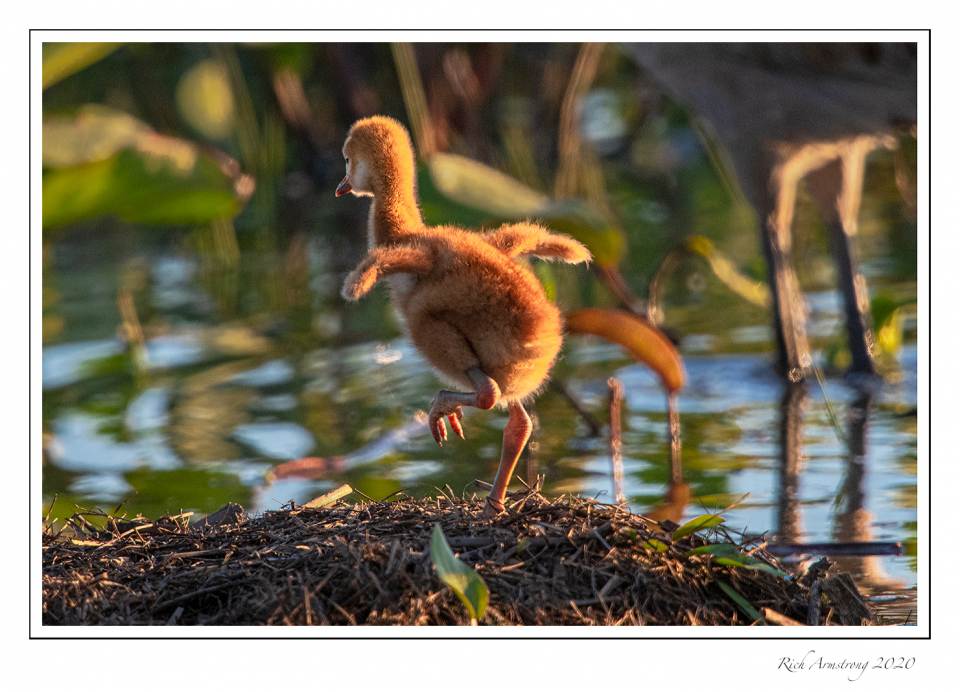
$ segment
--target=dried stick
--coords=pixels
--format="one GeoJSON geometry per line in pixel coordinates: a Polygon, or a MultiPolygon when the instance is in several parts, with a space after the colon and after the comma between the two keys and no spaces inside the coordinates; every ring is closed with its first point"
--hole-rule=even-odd
{"type": "Polygon", "coordinates": [[[614,496],[617,504],[625,503],[623,488],[622,432],[621,415],[623,396],[623,385],[616,377],[610,377],[607,382],[610,392],[609,408],[610,412],[610,448],[614,496]]]}

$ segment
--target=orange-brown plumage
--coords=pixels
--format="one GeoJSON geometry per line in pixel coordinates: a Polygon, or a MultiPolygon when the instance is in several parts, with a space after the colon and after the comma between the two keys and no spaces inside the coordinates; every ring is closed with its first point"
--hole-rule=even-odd
{"type": "Polygon", "coordinates": [[[385,276],[391,284],[392,299],[415,346],[444,378],[477,394],[439,393],[430,422],[439,417],[439,428],[432,428],[439,443],[446,434],[442,420],[445,414],[459,434],[459,405],[489,408],[498,402],[508,405],[522,441],[517,456],[529,435],[529,422],[520,402],[534,394],[545,382],[562,344],[562,321],[558,309],[547,298],[536,276],[518,257],[530,255],[576,263],[590,260],[588,249],[576,241],[532,223],[510,224],[481,234],[451,226],[425,227],[418,207],[415,189],[415,160],[409,135],[399,122],[380,115],[355,122],[343,147],[348,170],[336,193],[373,197],[369,220],[369,253],[344,282],[343,296],[356,301],[385,276]]]}

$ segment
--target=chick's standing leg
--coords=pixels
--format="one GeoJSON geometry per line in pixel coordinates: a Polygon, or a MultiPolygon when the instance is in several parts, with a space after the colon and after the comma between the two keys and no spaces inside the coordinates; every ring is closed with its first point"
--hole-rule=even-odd
{"type": "Polygon", "coordinates": [[[509,418],[504,430],[500,464],[497,473],[492,489],[488,497],[485,512],[487,516],[494,515],[504,510],[503,502],[509,482],[516,467],[521,454],[527,443],[532,433],[532,421],[523,407],[519,402],[511,402],[509,406],[509,418]]]}
{"type": "Polygon", "coordinates": [[[462,415],[462,406],[471,406],[483,409],[490,409],[496,404],[500,396],[500,388],[495,381],[478,368],[470,368],[466,373],[475,386],[476,391],[468,393],[456,392],[445,390],[440,390],[434,399],[429,413],[428,426],[436,442],[442,447],[443,441],[447,440],[447,433],[443,417],[447,417],[453,430],[463,440],[464,435],[461,423],[462,415]]]}

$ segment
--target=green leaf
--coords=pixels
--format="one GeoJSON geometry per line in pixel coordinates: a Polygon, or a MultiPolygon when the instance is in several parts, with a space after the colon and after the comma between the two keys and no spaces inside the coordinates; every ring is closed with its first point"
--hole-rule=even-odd
{"type": "Polygon", "coordinates": [[[431,541],[431,558],[440,580],[451,588],[464,605],[471,619],[471,623],[475,624],[483,619],[489,598],[489,589],[477,572],[455,557],[439,524],[434,524],[431,541]]]}
{"type": "Polygon", "coordinates": [[[915,302],[911,300],[897,300],[887,295],[881,294],[873,297],[870,306],[877,346],[881,354],[894,356],[898,354],[902,345],[903,327],[903,308],[915,302]]]}
{"type": "Polygon", "coordinates": [[[733,292],[755,305],[762,307],[769,307],[771,300],[770,292],[765,284],[754,280],[742,273],[734,262],[720,252],[709,238],[701,235],[694,235],[689,237],[684,241],[684,245],[688,251],[702,257],[719,280],[733,292]]]}
{"type": "Polygon", "coordinates": [[[773,566],[746,555],[741,555],[734,557],[718,557],[713,560],[715,564],[765,572],[772,575],[783,578],[790,578],[787,573],[773,566]]]}
{"type": "Polygon", "coordinates": [[[44,122],[43,172],[43,227],[47,230],[98,217],[111,216],[133,223],[156,224],[200,224],[236,216],[253,190],[253,179],[240,173],[237,163],[220,152],[204,149],[189,141],[161,135],[127,114],[98,106],[87,106],[71,116],[50,117],[44,122]]]}
{"type": "Polygon", "coordinates": [[[700,530],[716,527],[726,521],[722,516],[715,514],[707,514],[695,517],[682,525],[673,532],[673,540],[677,541],[700,530]]]}
{"type": "Polygon", "coordinates": [[[762,617],[755,607],[730,585],[723,581],[718,581],[717,584],[734,603],[749,617],[756,621],[764,622],[762,617]]]}
{"type": "Polygon", "coordinates": [[[653,550],[659,553],[667,552],[668,546],[664,542],[655,538],[651,538],[641,543],[641,547],[653,550]]]}
{"type": "MultiPolygon", "coordinates": [[[[898,299],[882,293],[872,297],[870,304],[870,309],[875,339],[876,353],[880,360],[886,360],[891,364],[902,348],[903,334],[904,308],[915,305],[917,301],[909,299],[898,299]]],[[[851,358],[847,343],[846,331],[841,329],[827,345],[824,351],[825,360],[832,368],[840,370],[846,369],[851,364],[851,358]]]]}
{"type": "Polygon", "coordinates": [[[121,44],[103,43],[44,43],[43,47],[42,68],[42,85],[44,89],[82,70],[107,56],[118,48],[121,44]]]}
{"type": "Polygon", "coordinates": [[[434,186],[443,195],[467,207],[482,210],[494,217],[507,219],[531,217],[548,204],[549,200],[546,196],[530,188],[508,175],[486,165],[466,157],[445,153],[435,153],[426,164],[434,186]]]}
{"type": "Polygon", "coordinates": [[[752,556],[744,554],[736,545],[729,543],[718,543],[698,547],[689,551],[689,555],[714,555],[714,564],[741,568],[765,572],[783,578],[790,578],[789,574],[752,556]]]}
{"type": "Polygon", "coordinates": [[[889,295],[881,293],[873,296],[870,302],[870,310],[874,328],[879,328],[885,323],[890,320],[893,314],[906,303],[899,301],[889,295]]]}
{"type": "Polygon", "coordinates": [[[711,544],[695,548],[689,551],[689,555],[700,555],[707,554],[715,556],[730,557],[741,556],[742,554],[735,545],[728,543],[721,543],[719,544],[711,544]]]}

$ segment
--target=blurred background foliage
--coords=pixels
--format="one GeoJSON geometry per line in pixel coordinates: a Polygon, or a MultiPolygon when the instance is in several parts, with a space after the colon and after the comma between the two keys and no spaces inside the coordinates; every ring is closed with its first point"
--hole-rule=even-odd
{"type": "MultiPolygon", "coordinates": [[[[679,346],[690,375],[684,396],[684,471],[692,490],[663,492],[670,479],[661,380],[634,367],[622,350],[588,339],[572,339],[555,372],[561,389],[547,391],[536,404],[542,426],[529,463],[548,475],[548,490],[594,492],[607,486],[603,441],[592,438],[590,420],[570,409],[569,398],[603,422],[606,378],[617,372],[625,381],[630,419],[624,423],[628,499],[646,509],[680,496],[720,505],[750,489],[756,504],[737,509],[765,531],[775,505],[779,383],[768,370],[772,344],[765,274],[754,217],[702,123],[673,101],[617,45],[591,44],[45,44],[43,49],[44,493],[59,517],[81,504],[126,501],[129,511],[213,510],[229,500],[267,509],[345,481],[373,497],[449,484],[457,489],[492,470],[499,437],[496,421],[470,417],[467,444],[452,458],[438,453],[408,424],[415,409],[427,406],[437,381],[401,338],[383,290],[346,309],[338,297],[339,282],[366,250],[366,204],[332,197],[343,172],[342,140],[354,119],[379,112],[406,122],[418,147],[420,200],[427,222],[479,227],[532,217],[584,241],[597,257],[591,270],[538,263],[533,266],[549,293],[565,309],[627,307],[654,318],[679,346]],[[264,485],[264,476],[276,463],[305,456],[321,459],[328,473],[303,486],[264,485]]],[[[905,136],[896,150],[873,153],[868,169],[858,243],[871,293],[887,381],[899,388],[876,407],[891,460],[878,478],[898,491],[894,512],[905,536],[915,535],[915,408],[916,141],[905,136]]],[[[827,374],[841,372],[847,356],[826,231],[811,201],[801,189],[793,241],[799,277],[811,307],[811,341],[827,374]]],[[[809,407],[805,437],[814,457],[846,460],[826,411],[815,401],[809,407]]],[[[811,484],[807,504],[834,508],[834,489],[811,484]]],[[[841,408],[851,398],[842,386],[826,383],[841,408]]],[[[824,516],[809,525],[810,535],[830,534],[824,516]]],[[[654,352],[647,361],[677,363],[654,352]]]]}
{"type": "MultiPolygon", "coordinates": [[[[346,129],[358,117],[384,111],[410,124],[420,157],[419,189],[427,222],[487,226],[514,219],[536,218],[587,243],[596,258],[596,282],[583,283],[562,267],[538,266],[537,271],[554,298],[559,284],[577,287],[571,301],[633,308],[661,322],[660,290],[682,264],[696,259],[733,293],[763,309],[768,304],[763,267],[751,231],[757,223],[702,125],[670,101],[617,47],[604,45],[280,44],[45,44],[44,49],[44,133],[43,222],[46,238],[60,229],[89,222],[187,228],[222,263],[238,262],[241,244],[276,249],[300,234],[359,225],[364,209],[359,205],[331,205],[327,195],[341,173],[339,149],[346,129]],[[621,266],[629,252],[628,272],[621,266]]],[[[911,277],[916,143],[908,138],[880,163],[888,174],[872,177],[873,203],[897,204],[882,215],[898,218],[884,240],[909,245],[899,275],[911,277]]],[[[911,297],[882,295],[874,310],[883,351],[893,355],[901,340],[903,309],[911,297]]],[[[797,257],[825,250],[823,233],[799,233],[797,257]]],[[[330,233],[332,242],[354,257],[361,246],[361,233],[330,233]]],[[[800,262],[806,285],[827,283],[823,265],[800,262]]],[[[842,338],[828,345],[826,366],[844,367],[846,357],[842,338]]],[[[797,226],[821,230],[808,205],[801,204],[797,226]]]]}

